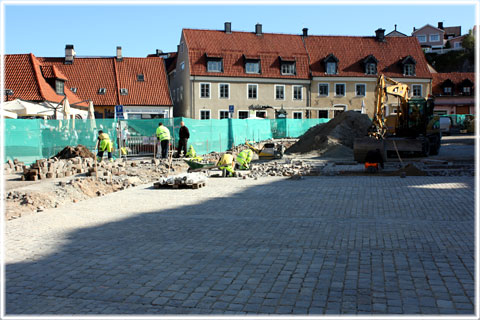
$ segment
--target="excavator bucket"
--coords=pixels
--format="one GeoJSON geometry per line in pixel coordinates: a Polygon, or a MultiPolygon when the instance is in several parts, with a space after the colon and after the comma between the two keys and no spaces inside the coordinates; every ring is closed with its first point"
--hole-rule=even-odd
{"type": "Polygon", "coordinates": [[[386,159],[385,148],[385,144],[383,140],[379,140],[371,137],[366,137],[362,138],[356,138],[354,141],[353,154],[354,152],[354,160],[360,163],[364,163],[366,156],[369,151],[374,151],[378,148],[382,155],[383,159],[386,159]]]}

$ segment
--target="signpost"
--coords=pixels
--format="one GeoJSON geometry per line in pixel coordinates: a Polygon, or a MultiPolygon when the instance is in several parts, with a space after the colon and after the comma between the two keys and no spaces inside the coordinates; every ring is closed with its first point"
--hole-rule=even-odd
{"type": "Polygon", "coordinates": [[[115,108],[115,119],[124,120],[124,114],[123,105],[116,105],[115,108]]]}
{"type": "Polygon", "coordinates": [[[229,110],[230,118],[233,118],[234,110],[234,105],[229,105],[229,110]]]}

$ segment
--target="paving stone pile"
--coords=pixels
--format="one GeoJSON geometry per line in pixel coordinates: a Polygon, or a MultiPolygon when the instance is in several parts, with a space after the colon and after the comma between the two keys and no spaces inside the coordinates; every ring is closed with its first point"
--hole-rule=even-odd
{"type": "Polygon", "coordinates": [[[318,169],[309,163],[302,160],[293,160],[285,162],[272,161],[261,163],[256,164],[252,165],[249,173],[244,176],[251,178],[255,178],[271,176],[299,176],[318,175],[319,173],[318,169]]]}
{"type": "Polygon", "coordinates": [[[5,164],[4,169],[4,174],[10,174],[19,172],[23,172],[26,166],[25,166],[24,162],[21,162],[17,159],[12,160],[8,160],[5,164]]]}

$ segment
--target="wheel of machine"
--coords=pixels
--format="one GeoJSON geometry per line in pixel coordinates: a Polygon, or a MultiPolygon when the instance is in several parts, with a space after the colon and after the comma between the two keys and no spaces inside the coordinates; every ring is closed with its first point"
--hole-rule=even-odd
{"type": "Polygon", "coordinates": [[[430,150],[429,154],[432,155],[438,155],[439,153],[440,145],[440,141],[439,137],[436,136],[432,138],[431,143],[430,150]]]}

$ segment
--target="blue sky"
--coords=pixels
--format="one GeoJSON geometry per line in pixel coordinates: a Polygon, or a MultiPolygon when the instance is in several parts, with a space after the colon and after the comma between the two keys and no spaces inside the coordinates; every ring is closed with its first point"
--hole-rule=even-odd
{"type": "Polygon", "coordinates": [[[143,57],[160,49],[165,52],[175,51],[180,38],[182,28],[211,29],[222,30],[226,21],[232,22],[232,31],[253,31],[256,23],[263,24],[263,32],[300,34],[305,26],[309,30],[309,34],[318,35],[338,35],[373,36],[376,29],[385,28],[387,33],[393,30],[396,23],[397,30],[410,36],[414,26],[418,28],[428,24],[436,26],[440,20],[446,26],[461,26],[464,34],[475,25],[477,8],[473,2],[453,5],[436,1],[423,1],[421,5],[388,5],[388,1],[382,4],[336,5],[319,2],[315,4],[296,5],[206,5],[174,5],[162,3],[140,5],[133,3],[122,5],[118,3],[95,5],[88,4],[74,5],[67,2],[58,5],[38,4],[19,4],[14,1],[4,2],[4,54],[31,53],[42,57],[63,56],[65,44],[73,44],[78,56],[115,56],[116,46],[122,46],[124,56],[143,57]]]}

